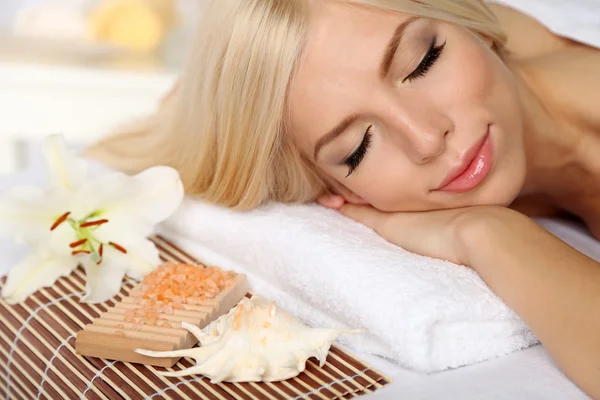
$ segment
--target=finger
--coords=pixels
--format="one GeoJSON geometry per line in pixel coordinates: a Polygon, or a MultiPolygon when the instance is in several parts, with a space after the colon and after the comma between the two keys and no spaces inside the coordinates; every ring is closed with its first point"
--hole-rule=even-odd
{"type": "Polygon", "coordinates": [[[384,214],[374,208],[370,206],[356,205],[347,203],[340,208],[340,212],[345,216],[365,225],[377,231],[379,227],[383,218],[384,214]]]}
{"type": "Polygon", "coordinates": [[[422,236],[416,235],[411,231],[401,228],[408,222],[403,218],[407,216],[403,213],[397,213],[391,214],[380,211],[370,206],[364,206],[347,204],[341,208],[340,212],[344,215],[374,230],[380,236],[384,239],[393,244],[399,246],[408,251],[417,252],[421,248],[415,245],[423,242],[422,236]]]}
{"type": "Polygon", "coordinates": [[[343,197],[339,195],[335,195],[330,193],[328,193],[321,196],[317,199],[317,202],[321,205],[328,208],[337,209],[341,208],[344,205],[345,201],[343,197]]]}

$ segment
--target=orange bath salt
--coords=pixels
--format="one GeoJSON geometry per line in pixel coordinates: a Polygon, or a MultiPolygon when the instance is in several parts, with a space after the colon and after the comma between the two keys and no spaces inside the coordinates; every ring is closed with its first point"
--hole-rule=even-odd
{"type": "Polygon", "coordinates": [[[146,317],[152,319],[156,319],[158,318],[158,314],[157,313],[152,311],[148,311],[146,314],[146,317]]]}
{"type": "Polygon", "coordinates": [[[135,309],[134,311],[134,315],[137,317],[141,317],[145,315],[145,311],[142,309],[135,309]]]}
{"type": "Polygon", "coordinates": [[[158,267],[144,278],[141,285],[141,289],[143,301],[142,307],[134,310],[128,310],[125,314],[125,321],[154,326],[162,326],[169,323],[158,318],[160,314],[172,315],[175,310],[185,309],[183,305],[189,302],[197,304],[208,299],[215,298],[221,291],[235,283],[233,272],[226,272],[215,266],[207,267],[203,265],[181,264],[166,262],[158,267]]]}

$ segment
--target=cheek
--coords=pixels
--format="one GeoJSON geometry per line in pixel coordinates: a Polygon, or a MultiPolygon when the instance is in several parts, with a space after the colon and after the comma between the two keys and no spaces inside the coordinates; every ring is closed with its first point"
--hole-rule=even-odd
{"type": "Polygon", "coordinates": [[[415,167],[404,154],[392,146],[387,146],[371,156],[368,162],[360,167],[364,167],[352,182],[348,183],[348,188],[374,207],[384,211],[396,211],[409,209],[417,205],[422,208],[424,200],[423,193],[427,180],[421,178],[416,174],[415,167]]]}
{"type": "Polygon", "coordinates": [[[514,77],[505,64],[491,49],[488,44],[476,38],[469,32],[465,30],[451,38],[455,46],[448,53],[448,67],[444,78],[448,85],[439,85],[447,90],[444,95],[438,97],[445,99],[441,107],[449,113],[459,128],[476,128],[483,122],[499,125],[504,133],[519,136],[522,129],[519,101],[514,77]]]}
{"type": "Polygon", "coordinates": [[[471,54],[478,64],[473,66],[471,78],[465,80],[465,85],[473,101],[477,103],[473,108],[480,109],[493,125],[497,126],[496,138],[502,152],[512,147],[519,147],[523,133],[523,122],[521,112],[519,95],[515,78],[504,62],[492,53],[488,54],[491,50],[484,49],[479,51],[473,51],[471,54]],[[497,137],[500,134],[502,138],[497,137]]]}
{"type": "Polygon", "coordinates": [[[450,85],[444,85],[449,91],[447,99],[452,103],[447,105],[451,108],[461,105],[470,104],[479,105],[488,100],[502,83],[503,77],[501,62],[485,44],[474,37],[469,32],[465,31],[452,40],[454,46],[448,49],[448,63],[447,74],[444,78],[450,85]]]}

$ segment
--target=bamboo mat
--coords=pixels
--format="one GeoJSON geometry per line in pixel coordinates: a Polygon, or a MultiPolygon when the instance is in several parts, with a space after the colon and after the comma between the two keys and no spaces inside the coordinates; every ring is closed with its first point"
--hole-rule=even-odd
{"type": "MultiPolygon", "coordinates": [[[[60,279],[50,288],[41,289],[21,304],[10,306],[0,300],[0,396],[7,399],[50,399],[54,400],[73,399],[105,399],[109,400],[128,399],[249,399],[272,400],[295,399],[347,399],[376,391],[392,381],[336,345],[332,346],[325,365],[321,369],[313,358],[308,361],[306,370],[297,377],[286,381],[273,383],[229,383],[211,384],[207,378],[196,376],[166,378],[155,373],[163,368],[79,356],[75,354],[76,333],[107,309],[114,301],[93,305],[78,303],[85,289],[85,277],[83,269],[79,268],[72,275],[60,279]]],[[[161,237],[152,237],[164,261],[199,263],[195,259],[161,237]]],[[[135,282],[130,281],[123,284],[120,294],[113,299],[118,301],[132,289],[135,282]]],[[[183,358],[172,369],[178,370],[192,366],[190,359],[183,358]]],[[[0,286],[6,281],[3,277],[0,286]]]]}

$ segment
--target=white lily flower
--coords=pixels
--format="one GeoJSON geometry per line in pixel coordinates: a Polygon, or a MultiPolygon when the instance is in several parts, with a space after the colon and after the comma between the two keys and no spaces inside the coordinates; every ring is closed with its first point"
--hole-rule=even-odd
{"type": "Polygon", "coordinates": [[[161,166],[148,169],[132,177],[115,171],[91,180],[87,174],[88,166],[86,161],[68,152],[62,136],[56,135],[46,139],[43,148],[52,184],[46,189],[22,186],[10,189],[0,195],[0,235],[30,246],[32,252],[9,271],[1,296],[9,303],[19,302],[42,287],[51,286],[59,277],[68,275],[81,263],[86,269],[86,295],[80,300],[93,303],[105,301],[118,293],[125,275],[139,281],[160,263],[158,251],[152,242],[147,239],[156,225],[170,216],[182,202],[184,195],[183,186],[176,169],[161,166]]]}

